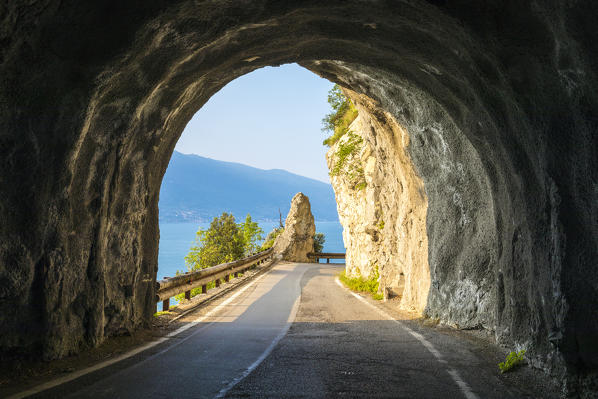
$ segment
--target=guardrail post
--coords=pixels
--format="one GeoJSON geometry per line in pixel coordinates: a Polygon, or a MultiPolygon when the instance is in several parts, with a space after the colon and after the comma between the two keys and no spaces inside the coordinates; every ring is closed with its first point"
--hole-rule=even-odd
{"type": "Polygon", "coordinates": [[[234,278],[238,278],[238,276],[239,272],[235,272],[234,274],[234,278]]]}
{"type": "Polygon", "coordinates": [[[327,262],[329,265],[330,261],[330,258],[327,258],[327,262]]]}
{"type": "Polygon", "coordinates": [[[185,291],[185,298],[186,300],[190,300],[191,298],[191,291],[189,290],[190,291],[185,291]]]}
{"type": "Polygon", "coordinates": [[[203,284],[205,285],[202,285],[202,294],[207,294],[207,285],[203,284]]]}
{"type": "Polygon", "coordinates": [[[170,298],[168,298],[164,300],[163,301],[162,311],[168,311],[170,306],[169,303],[170,298]]]}
{"type": "Polygon", "coordinates": [[[229,282],[230,278],[230,275],[228,274],[224,277],[224,281],[227,282],[229,282]]]}
{"type": "Polygon", "coordinates": [[[220,287],[220,279],[216,279],[215,281],[215,285],[216,287],[220,287]]]}

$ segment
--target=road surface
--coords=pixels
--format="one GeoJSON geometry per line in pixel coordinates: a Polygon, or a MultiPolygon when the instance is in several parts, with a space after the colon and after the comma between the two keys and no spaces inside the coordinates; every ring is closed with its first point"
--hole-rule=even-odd
{"type": "Polygon", "coordinates": [[[529,396],[514,388],[507,386],[467,348],[467,343],[452,336],[395,321],[393,316],[373,300],[351,293],[338,283],[336,276],[341,270],[338,265],[283,263],[219,302],[202,309],[187,326],[186,330],[143,352],[70,382],[40,393],[34,397],[53,398],[212,398],[365,397],[412,398],[520,398],[529,396]]]}

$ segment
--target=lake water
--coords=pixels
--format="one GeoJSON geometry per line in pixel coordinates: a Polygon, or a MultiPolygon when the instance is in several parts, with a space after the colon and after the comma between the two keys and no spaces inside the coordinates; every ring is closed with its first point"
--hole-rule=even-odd
{"type": "MultiPolygon", "coordinates": [[[[187,271],[184,260],[194,240],[197,231],[199,227],[205,229],[209,227],[209,223],[160,223],[160,233],[158,267],[158,281],[166,276],[173,277],[177,270],[187,271]]],[[[323,252],[345,252],[342,236],[342,225],[338,222],[320,222],[316,221],[316,231],[324,234],[326,239],[323,252]]],[[[277,222],[258,222],[260,226],[266,234],[279,224],[277,222]]],[[[333,262],[343,263],[345,260],[330,260],[333,262]]]]}

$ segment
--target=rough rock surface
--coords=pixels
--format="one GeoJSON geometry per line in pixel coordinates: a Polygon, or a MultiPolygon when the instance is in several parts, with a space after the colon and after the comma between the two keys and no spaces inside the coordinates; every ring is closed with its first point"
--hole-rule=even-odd
{"type": "MultiPolygon", "coordinates": [[[[526,348],[531,363],[558,376],[569,391],[589,389],[598,369],[598,117],[598,31],[595,27],[598,3],[592,0],[500,1],[467,2],[455,0],[339,1],[147,2],[16,0],[0,3],[0,315],[0,347],[2,352],[41,353],[47,358],[61,357],[147,323],[155,306],[158,230],[158,197],[161,180],[177,140],[190,118],[214,93],[235,78],[264,66],[295,62],[370,99],[410,135],[406,151],[423,183],[428,203],[426,218],[430,280],[426,313],[463,326],[479,323],[494,331],[498,340],[511,348],[526,348]]],[[[385,150],[370,135],[367,140],[378,163],[385,150]]]]}
{"type": "Polygon", "coordinates": [[[427,199],[421,178],[415,173],[413,165],[406,151],[409,141],[408,133],[399,126],[391,115],[378,108],[367,97],[345,90],[356,105],[359,115],[349,128],[350,133],[344,136],[330,148],[326,155],[329,169],[333,170],[338,162],[340,146],[346,145],[354,133],[360,137],[360,143],[344,163],[339,173],[333,173],[331,180],[335,193],[340,222],[343,226],[343,238],[346,250],[347,271],[349,275],[369,277],[378,267],[380,290],[386,298],[399,296],[401,309],[422,313],[426,305],[430,286],[430,273],[427,259],[428,251],[426,224],[427,199]]]}
{"type": "Polygon", "coordinates": [[[309,200],[303,193],[299,192],[293,198],[291,202],[291,206],[285,222],[284,230],[276,239],[274,245],[274,253],[280,256],[284,260],[289,261],[306,263],[311,261],[307,256],[307,254],[314,251],[314,244],[315,224],[309,200]]]}

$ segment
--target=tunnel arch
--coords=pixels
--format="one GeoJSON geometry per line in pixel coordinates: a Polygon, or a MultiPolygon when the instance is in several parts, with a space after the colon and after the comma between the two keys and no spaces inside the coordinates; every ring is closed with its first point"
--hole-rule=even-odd
{"type": "Polygon", "coordinates": [[[598,366],[595,340],[598,325],[586,321],[596,313],[597,278],[590,261],[596,257],[596,200],[596,121],[590,115],[598,102],[592,88],[597,86],[590,41],[581,37],[573,25],[589,2],[580,2],[564,11],[525,2],[501,6],[464,5],[450,2],[307,2],[299,5],[265,1],[200,3],[185,1],[174,4],[158,3],[142,7],[112,3],[30,6],[15,2],[4,9],[5,32],[2,37],[3,106],[3,192],[8,193],[0,208],[7,221],[2,228],[1,268],[3,320],[1,346],[6,350],[42,351],[47,358],[61,357],[102,341],[104,337],[141,327],[153,313],[158,234],[158,196],[161,180],[179,135],[194,113],[227,82],[261,67],[294,62],[356,93],[355,101],[381,124],[385,112],[410,134],[408,152],[429,198],[426,224],[431,285],[425,311],[431,316],[470,328],[481,326],[493,331],[501,342],[530,349],[532,363],[562,374],[566,368],[587,370],[598,366]],[[34,333],[15,334],[23,326],[34,326],[45,332],[41,338],[34,333]]]}

